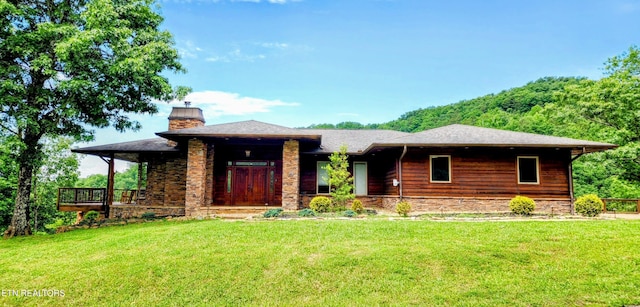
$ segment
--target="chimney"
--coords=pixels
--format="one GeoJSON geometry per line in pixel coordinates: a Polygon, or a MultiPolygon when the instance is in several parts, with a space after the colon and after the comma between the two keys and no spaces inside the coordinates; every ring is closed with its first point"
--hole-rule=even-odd
{"type": "Polygon", "coordinates": [[[168,118],[169,120],[169,125],[168,130],[175,130],[189,128],[199,127],[204,126],[205,122],[201,108],[192,107],[186,106],[188,107],[174,107],[171,113],[168,118]]]}
{"type": "MultiPolygon", "coordinates": [[[[172,111],[168,118],[169,120],[169,125],[168,130],[176,130],[188,128],[192,128],[204,126],[205,122],[202,111],[200,108],[189,107],[190,104],[186,104],[185,103],[186,107],[173,107],[172,111]]],[[[176,146],[178,142],[168,140],[168,144],[171,146],[176,146]]]]}

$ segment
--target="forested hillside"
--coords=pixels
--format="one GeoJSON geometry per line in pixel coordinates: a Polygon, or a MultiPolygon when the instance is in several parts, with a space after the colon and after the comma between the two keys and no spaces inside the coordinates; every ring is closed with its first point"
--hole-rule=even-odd
{"type": "Polygon", "coordinates": [[[577,138],[619,144],[619,148],[602,153],[585,155],[574,162],[575,191],[577,196],[589,193],[595,193],[602,197],[640,198],[640,50],[632,46],[627,52],[609,59],[605,64],[603,79],[593,80],[577,77],[546,77],[530,82],[523,86],[448,105],[421,109],[405,113],[398,119],[385,123],[364,125],[353,122],[344,122],[336,125],[320,124],[310,126],[317,128],[355,129],[386,129],[415,132],[456,123],[509,130],[577,138]]]}

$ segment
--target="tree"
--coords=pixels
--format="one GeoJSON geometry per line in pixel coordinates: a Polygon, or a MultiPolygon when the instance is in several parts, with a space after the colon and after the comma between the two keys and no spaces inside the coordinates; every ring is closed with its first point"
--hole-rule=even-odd
{"type": "Polygon", "coordinates": [[[346,145],[342,145],[339,151],[332,154],[329,158],[330,161],[325,168],[327,172],[328,181],[330,186],[330,194],[337,206],[337,207],[342,208],[346,207],[347,202],[355,198],[353,191],[353,178],[348,170],[348,158],[346,145]]]}
{"type": "Polygon", "coordinates": [[[183,72],[171,34],[158,29],[163,19],[156,11],[153,0],[92,0],[4,1],[0,3],[0,105],[0,127],[17,139],[18,184],[11,224],[4,237],[30,234],[27,210],[30,198],[34,170],[43,158],[41,140],[45,137],[68,136],[76,140],[92,140],[93,134],[91,127],[103,128],[112,125],[119,131],[140,129],[140,123],[128,118],[131,113],[157,113],[154,100],[168,101],[176,95],[162,72],[183,72]]]}
{"type": "Polygon", "coordinates": [[[614,56],[605,62],[605,76],[599,80],[583,80],[578,84],[567,86],[564,92],[559,95],[558,107],[564,123],[572,122],[580,124],[574,126],[574,131],[581,131],[584,137],[593,139],[594,134],[600,139],[620,145],[620,147],[600,154],[593,154],[582,161],[591,167],[577,167],[575,172],[579,182],[583,181],[592,182],[592,187],[584,192],[597,193],[601,195],[619,197],[639,197],[640,188],[640,49],[632,45],[629,50],[618,56],[614,56]]]}
{"type": "Polygon", "coordinates": [[[12,151],[12,144],[16,142],[11,136],[4,133],[0,130],[0,157],[0,233],[5,231],[10,222],[13,210],[17,184],[17,174],[18,166],[15,159],[15,156],[12,151]]]}
{"type": "Polygon", "coordinates": [[[79,174],[78,169],[79,163],[77,155],[70,151],[73,139],[68,137],[59,137],[54,139],[47,138],[43,140],[43,152],[47,159],[42,160],[42,165],[34,171],[33,192],[33,200],[29,211],[34,231],[45,231],[45,224],[52,224],[57,220],[61,220],[66,224],[75,220],[75,213],[69,212],[59,212],[57,209],[57,193],[59,187],[70,187],[74,185],[78,178],[79,174]]]}

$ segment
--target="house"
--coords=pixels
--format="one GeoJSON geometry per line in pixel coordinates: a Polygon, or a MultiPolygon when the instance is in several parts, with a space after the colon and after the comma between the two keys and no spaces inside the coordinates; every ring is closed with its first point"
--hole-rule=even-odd
{"type": "Polygon", "coordinates": [[[107,216],[135,216],[150,211],[160,215],[179,215],[194,216],[211,214],[221,207],[250,208],[281,207],[289,211],[306,207],[313,196],[328,194],[329,190],[323,167],[332,153],[338,151],[342,143],[347,146],[356,195],[367,206],[391,208],[401,199],[408,200],[416,211],[445,212],[484,212],[509,211],[508,201],[518,194],[533,198],[537,203],[537,211],[564,213],[572,212],[573,189],[572,176],[572,161],[583,154],[611,149],[617,145],[581,140],[460,125],[452,125],[414,133],[385,130],[336,130],[291,128],[255,121],[246,121],[205,126],[204,116],[199,108],[175,107],[169,117],[169,130],[157,133],[159,138],[75,149],[74,152],[99,156],[110,164],[109,189],[102,191],[61,191],[60,210],[86,211],[86,204],[101,205],[107,216]],[[147,164],[145,196],[118,203],[113,191],[113,159],[147,164]]]}

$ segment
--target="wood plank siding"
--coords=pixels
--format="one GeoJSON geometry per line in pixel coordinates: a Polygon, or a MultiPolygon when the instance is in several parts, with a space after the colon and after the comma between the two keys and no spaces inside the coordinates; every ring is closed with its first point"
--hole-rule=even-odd
{"type": "MultiPolygon", "coordinates": [[[[389,151],[365,156],[351,155],[349,158],[349,171],[353,173],[353,162],[367,162],[367,185],[368,195],[398,195],[398,188],[393,186],[393,179],[397,179],[397,160],[401,154],[394,151],[389,151]]],[[[301,175],[300,190],[301,194],[316,194],[317,176],[317,161],[329,161],[328,155],[302,155],[300,162],[301,175]]]]}
{"type": "Polygon", "coordinates": [[[405,196],[438,196],[461,197],[512,197],[516,195],[526,195],[531,197],[548,198],[569,198],[569,175],[568,166],[570,162],[570,154],[568,150],[548,150],[474,149],[446,150],[410,149],[403,161],[403,191],[405,196]],[[539,163],[539,184],[519,184],[517,176],[517,156],[537,156],[539,163]],[[429,155],[451,155],[451,183],[430,182],[429,155]]]}
{"type": "MultiPolygon", "coordinates": [[[[409,148],[402,162],[403,196],[449,197],[512,197],[516,195],[524,195],[541,198],[569,198],[569,174],[570,152],[566,150],[544,149],[494,149],[490,148],[472,149],[431,149],[409,148]],[[519,184],[517,176],[517,156],[533,156],[538,157],[539,184],[519,184]],[[430,155],[451,155],[451,183],[430,182],[430,155]]],[[[373,196],[379,195],[394,196],[399,195],[399,187],[393,187],[393,179],[398,178],[398,159],[402,153],[395,151],[388,151],[372,156],[349,156],[350,166],[356,161],[368,162],[368,195],[373,196]]],[[[316,194],[316,161],[328,161],[328,156],[314,155],[304,155],[301,160],[301,194],[316,194]]]]}

